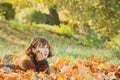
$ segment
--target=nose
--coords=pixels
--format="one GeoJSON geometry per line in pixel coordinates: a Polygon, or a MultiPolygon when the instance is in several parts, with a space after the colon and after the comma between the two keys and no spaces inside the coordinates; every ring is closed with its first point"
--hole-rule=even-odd
{"type": "Polygon", "coordinates": [[[46,52],[48,52],[48,50],[43,51],[46,52]]]}
{"type": "Polygon", "coordinates": [[[47,49],[44,50],[45,54],[46,53],[50,51],[47,49]]]}

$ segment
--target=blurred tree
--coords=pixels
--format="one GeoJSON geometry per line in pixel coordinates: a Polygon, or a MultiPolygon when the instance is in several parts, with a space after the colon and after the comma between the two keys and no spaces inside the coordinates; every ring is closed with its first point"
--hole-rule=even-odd
{"type": "Polygon", "coordinates": [[[10,20],[8,19],[13,19],[15,16],[15,10],[12,5],[13,4],[7,3],[0,3],[0,15],[2,15],[6,18],[4,19],[10,20]]]}
{"type": "Polygon", "coordinates": [[[97,0],[99,1],[94,1],[94,3],[92,5],[91,9],[93,12],[91,18],[94,23],[98,23],[93,25],[95,26],[93,27],[97,26],[96,30],[97,29],[104,31],[106,35],[110,35],[109,36],[118,34],[118,32],[120,29],[119,25],[120,27],[120,0],[108,0],[110,1],[106,0],[97,0]],[[93,17],[94,15],[94,19],[93,17]]]}
{"type": "Polygon", "coordinates": [[[73,20],[71,21],[77,21],[77,24],[81,27],[83,23],[88,23],[89,26],[93,29],[99,32],[100,31],[102,31],[105,35],[109,36],[113,36],[117,34],[120,29],[120,4],[120,0],[45,0],[49,2],[48,6],[49,5],[55,5],[57,6],[59,11],[65,9],[69,11],[71,13],[67,14],[70,15],[69,21],[73,20]]]}
{"type": "MultiPolygon", "coordinates": [[[[58,8],[56,9],[59,13],[59,11],[67,10],[69,12],[66,14],[65,12],[65,15],[70,15],[68,16],[69,18],[68,23],[69,25],[69,22],[73,22],[72,25],[76,24],[80,27],[84,25],[86,23],[93,29],[97,32],[101,32],[107,36],[113,36],[119,33],[120,27],[119,28],[120,24],[120,0],[5,0],[1,0],[1,2],[8,2],[14,5],[14,7],[16,10],[16,12],[18,12],[22,9],[27,7],[30,8],[32,7],[35,8],[41,9],[41,6],[47,7],[51,6],[55,6],[58,8]],[[75,20],[75,24],[74,22],[75,20]]],[[[59,21],[57,17],[55,18],[53,19],[58,22],[56,22],[58,25],[59,21]]],[[[57,14],[51,14],[53,15],[51,16],[55,15],[57,16],[57,14]]],[[[52,12],[54,10],[53,8],[52,12]]],[[[55,13],[55,11],[53,12],[55,13]]]]}
{"type": "Polygon", "coordinates": [[[25,17],[27,21],[33,23],[33,22],[39,24],[40,23],[44,24],[42,23],[46,24],[55,25],[59,25],[60,23],[59,17],[57,12],[56,9],[57,8],[51,7],[49,9],[49,14],[43,13],[41,13],[43,12],[39,10],[38,12],[37,10],[33,11],[30,15],[28,15],[25,17]]]}
{"type": "Polygon", "coordinates": [[[59,17],[58,13],[56,9],[56,6],[53,6],[49,8],[50,16],[51,16],[51,20],[53,20],[53,23],[50,24],[54,24],[59,25],[60,23],[59,17]]]}

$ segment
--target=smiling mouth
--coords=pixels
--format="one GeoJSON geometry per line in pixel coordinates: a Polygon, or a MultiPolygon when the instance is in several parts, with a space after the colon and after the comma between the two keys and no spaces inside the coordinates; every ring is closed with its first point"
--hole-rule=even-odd
{"type": "Polygon", "coordinates": [[[47,54],[44,54],[44,56],[47,56],[47,54]]]}

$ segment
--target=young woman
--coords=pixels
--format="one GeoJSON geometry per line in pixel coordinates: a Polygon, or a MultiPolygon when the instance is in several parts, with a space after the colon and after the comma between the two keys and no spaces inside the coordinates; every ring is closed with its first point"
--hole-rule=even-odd
{"type": "MultiPolygon", "coordinates": [[[[47,59],[48,58],[52,56],[50,45],[47,39],[43,37],[37,37],[33,38],[33,39],[30,44],[26,50],[25,54],[26,53],[25,57],[21,59],[17,58],[17,59],[12,61],[11,64],[7,64],[3,66],[5,66],[13,69],[18,69],[18,68],[24,71],[31,70],[33,70],[37,72],[46,72],[46,74],[50,74],[49,69],[49,65],[47,59]]],[[[2,63],[1,66],[3,67],[2,63]]]]}

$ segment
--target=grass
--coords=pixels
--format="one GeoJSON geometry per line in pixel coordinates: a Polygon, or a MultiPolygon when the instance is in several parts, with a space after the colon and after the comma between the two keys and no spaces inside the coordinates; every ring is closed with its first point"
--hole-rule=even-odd
{"type": "Polygon", "coordinates": [[[65,57],[70,56],[73,60],[78,59],[84,60],[88,60],[92,57],[94,56],[98,56],[101,57],[102,60],[108,60],[116,64],[120,64],[120,60],[115,56],[113,51],[111,50],[113,49],[103,49],[91,48],[80,45],[77,40],[75,40],[72,38],[66,38],[62,36],[59,36],[55,34],[49,32],[47,29],[52,29],[53,26],[46,25],[44,24],[34,25],[32,26],[28,24],[23,24],[17,23],[13,21],[9,21],[11,22],[0,22],[0,32],[3,34],[0,34],[0,55],[1,59],[4,55],[8,54],[23,55],[26,48],[29,44],[31,39],[36,36],[43,36],[47,38],[50,42],[52,47],[52,51],[54,55],[52,58],[49,58],[49,61],[54,61],[59,58],[67,58],[65,57]]]}

